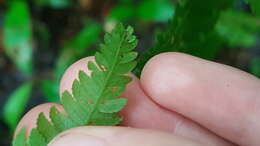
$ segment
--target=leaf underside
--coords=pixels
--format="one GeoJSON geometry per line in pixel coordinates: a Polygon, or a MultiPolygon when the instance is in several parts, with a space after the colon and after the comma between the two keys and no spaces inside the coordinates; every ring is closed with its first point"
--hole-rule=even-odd
{"type": "Polygon", "coordinates": [[[61,101],[63,107],[66,112],[60,112],[56,107],[52,107],[50,111],[50,121],[42,112],[39,116],[37,122],[37,127],[32,130],[28,139],[25,138],[25,129],[21,130],[16,137],[13,143],[13,146],[47,146],[52,139],[61,132],[74,127],[90,125],[102,125],[111,126],[119,124],[123,119],[117,114],[126,104],[127,100],[123,98],[119,98],[125,90],[126,86],[131,80],[131,78],[125,75],[132,71],[136,65],[135,60],[138,54],[133,51],[137,44],[137,40],[133,33],[132,27],[125,28],[122,24],[118,24],[111,34],[105,34],[104,43],[100,45],[100,51],[95,54],[95,59],[96,63],[92,62],[88,62],[88,69],[92,71],[91,75],[88,75],[82,71],[79,72],[79,79],[74,81],[72,88],[72,93],[64,92],[61,101]]]}

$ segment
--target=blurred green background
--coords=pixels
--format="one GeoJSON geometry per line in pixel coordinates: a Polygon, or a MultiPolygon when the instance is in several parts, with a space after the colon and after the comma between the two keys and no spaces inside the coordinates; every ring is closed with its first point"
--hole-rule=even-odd
{"type": "Polygon", "coordinates": [[[140,41],[137,49],[140,53],[139,64],[135,72],[138,75],[144,63],[151,57],[161,52],[172,51],[178,51],[183,52],[236,67],[254,75],[260,77],[260,42],[259,38],[260,26],[260,2],[256,0],[220,0],[216,2],[205,0],[159,0],[0,0],[0,109],[0,145],[5,146],[10,145],[12,133],[23,114],[33,107],[41,103],[48,102],[58,102],[59,97],[58,92],[60,79],[66,68],[79,59],[84,57],[93,55],[102,39],[104,32],[110,32],[117,22],[122,22],[133,26],[140,41]]]}

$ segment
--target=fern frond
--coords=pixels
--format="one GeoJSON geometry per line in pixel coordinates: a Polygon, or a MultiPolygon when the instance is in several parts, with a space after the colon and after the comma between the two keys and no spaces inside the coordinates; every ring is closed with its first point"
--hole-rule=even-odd
{"type": "Polygon", "coordinates": [[[133,29],[129,27],[125,29],[122,24],[118,24],[111,34],[105,34],[104,44],[101,44],[100,51],[95,54],[96,65],[93,61],[88,63],[88,69],[92,71],[91,75],[89,76],[81,70],[79,73],[79,80],[74,81],[72,89],[72,94],[66,91],[61,98],[61,102],[67,114],[61,113],[54,107],[51,108],[50,115],[51,121],[47,120],[43,113],[40,114],[37,123],[37,127],[32,131],[28,141],[24,142],[22,138],[25,133],[24,130],[21,131],[14,142],[13,146],[46,146],[55,136],[61,132],[74,127],[90,125],[102,125],[111,126],[119,124],[123,119],[117,114],[126,105],[127,101],[125,98],[119,98],[124,91],[127,84],[132,80],[126,74],[132,71],[136,65],[135,59],[138,55],[133,50],[137,44],[137,40],[133,33],[133,29]]]}

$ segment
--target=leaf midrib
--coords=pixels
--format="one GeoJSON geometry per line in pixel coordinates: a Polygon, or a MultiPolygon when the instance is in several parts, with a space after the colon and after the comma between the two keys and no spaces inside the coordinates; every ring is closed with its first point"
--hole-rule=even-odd
{"type": "Polygon", "coordinates": [[[94,104],[94,105],[86,122],[88,124],[90,119],[92,116],[92,115],[97,107],[101,98],[102,98],[102,96],[107,86],[108,82],[110,78],[110,77],[114,71],[114,69],[118,61],[119,56],[121,48],[122,48],[122,44],[126,36],[127,32],[126,31],[123,35],[122,39],[119,44],[118,46],[119,46],[116,52],[115,59],[113,63],[110,71],[108,71],[108,74],[105,79],[105,83],[98,97],[97,96],[97,100],[94,104]]]}

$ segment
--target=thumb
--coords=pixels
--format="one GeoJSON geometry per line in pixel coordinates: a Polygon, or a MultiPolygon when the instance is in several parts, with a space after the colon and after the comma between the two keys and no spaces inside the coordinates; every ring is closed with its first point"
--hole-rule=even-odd
{"type": "Polygon", "coordinates": [[[78,127],[80,128],[75,128],[64,132],[60,134],[51,141],[47,146],[70,146],[74,145],[79,146],[136,146],[201,146],[199,144],[189,140],[166,133],[155,131],[130,128],[116,127],[78,127]]]}

